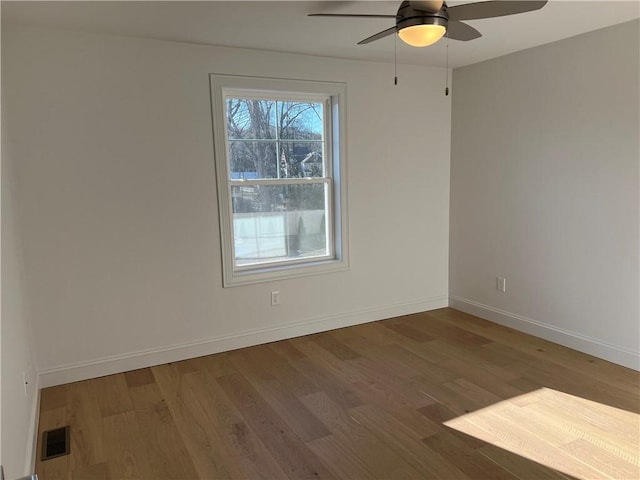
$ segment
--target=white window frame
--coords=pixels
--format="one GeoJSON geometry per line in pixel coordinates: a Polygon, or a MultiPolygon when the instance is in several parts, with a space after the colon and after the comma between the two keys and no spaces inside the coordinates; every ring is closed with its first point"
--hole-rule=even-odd
{"type": "MultiPolygon", "coordinates": [[[[229,287],[346,270],[349,268],[347,189],[346,172],[346,84],[340,83],[210,74],[214,146],[222,256],[223,286],[229,287]],[[326,206],[327,214],[326,218],[330,251],[327,256],[237,267],[235,261],[233,227],[232,188],[234,181],[230,179],[229,164],[227,156],[227,139],[225,111],[225,97],[231,95],[243,98],[286,99],[298,98],[311,101],[328,100],[325,110],[326,170],[325,177],[329,178],[329,200],[326,206]]],[[[269,184],[305,183],[305,179],[281,180],[270,180],[269,184]]],[[[319,183],[317,179],[310,179],[309,183],[319,183]]]]}

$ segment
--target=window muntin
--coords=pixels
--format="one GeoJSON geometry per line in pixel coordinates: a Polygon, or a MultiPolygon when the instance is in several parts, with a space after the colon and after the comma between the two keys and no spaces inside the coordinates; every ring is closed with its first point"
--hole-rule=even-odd
{"type": "Polygon", "coordinates": [[[343,200],[344,184],[340,182],[344,177],[343,166],[336,161],[343,156],[338,139],[344,127],[339,108],[340,100],[344,101],[344,86],[320,83],[212,75],[212,99],[214,111],[214,122],[225,286],[346,269],[346,212],[343,200]],[[260,83],[264,86],[275,85],[286,88],[254,88],[260,83]]]}

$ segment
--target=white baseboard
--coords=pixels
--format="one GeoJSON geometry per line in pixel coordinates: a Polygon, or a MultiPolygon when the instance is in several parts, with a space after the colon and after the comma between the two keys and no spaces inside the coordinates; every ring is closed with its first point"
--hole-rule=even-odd
{"type": "Polygon", "coordinates": [[[297,322],[259,330],[240,332],[230,335],[199,340],[194,342],[141,351],[46,369],[38,372],[39,387],[43,388],[163,364],[236,349],[330,330],[415,313],[446,307],[450,298],[446,295],[441,295],[436,297],[398,304],[389,305],[355,311],[297,322]]]}
{"type": "Polygon", "coordinates": [[[449,296],[449,306],[453,308],[494,322],[550,341],[635,370],[640,370],[640,352],[631,350],[604,342],[598,339],[563,329],[535,320],[456,296],[449,296]]]}
{"type": "Polygon", "coordinates": [[[40,392],[41,388],[39,376],[36,374],[34,389],[31,412],[31,417],[29,423],[29,431],[33,433],[27,440],[26,450],[27,454],[25,464],[25,468],[24,472],[28,475],[35,472],[37,452],[37,445],[39,425],[40,399],[40,392]]]}

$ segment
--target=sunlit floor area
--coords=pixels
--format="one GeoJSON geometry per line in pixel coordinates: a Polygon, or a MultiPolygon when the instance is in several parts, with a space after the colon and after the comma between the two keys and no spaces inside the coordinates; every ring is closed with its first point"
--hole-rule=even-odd
{"type": "Polygon", "coordinates": [[[448,308],[351,327],[45,389],[41,394],[39,432],[70,425],[70,454],[37,463],[36,470],[41,480],[66,479],[118,480],[123,479],[420,479],[534,479],[639,479],[640,373],[448,308]]]}
{"type": "Polygon", "coordinates": [[[619,409],[547,388],[542,389],[510,399],[445,422],[445,425],[498,447],[580,479],[640,479],[640,422],[638,414],[619,409]]]}

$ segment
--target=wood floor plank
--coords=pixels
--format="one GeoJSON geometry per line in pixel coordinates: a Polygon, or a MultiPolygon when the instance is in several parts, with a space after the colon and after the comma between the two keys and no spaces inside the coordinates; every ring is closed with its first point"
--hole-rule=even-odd
{"type": "Polygon", "coordinates": [[[343,408],[322,392],[303,397],[302,401],[322,420],[342,446],[345,454],[357,457],[381,478],[421,478],[421,473],[411,465],[402,461],[401,457],[388,445],[379,441],[376,436],[351,417],[343,408]]]}
{"type": "Polygon", "coordinates": [[[533,404],[522,406],[516,403],[509,401],[493,407],[495,415],[502,421],[511,422],[519,425],[533,436],[540,438],[544,438],[544,440],[555,447],[561,447],[576,440],[578,437],[572,429],[562,427],[549,421],[550,418],[536,412],[535,406],[533,404]]]}
{"type": "Polygon", "coordinates": [[[634,392],[629,391],[625,389],[621,389],[614,385],[610,385],[601,381],[592,381],[574,390],[574,394],[588,397],[594,401],[602,403],[608,403],[622,409],[636,413],[640,413],[640,403],[637,396],[640,388],[634,392]]]}
{"type": "Polygon", "coordinates": [[[218,378],[217,381],[228,396],[233,402],[246,420],[248,425],[254,430],[274,457],[280,464],[289,478],[331,478],[330,473],[324,465],[288,427],[285,423],[241,374],[237,373],[218,378]]]}
{"type": "Polygon", "coordinates": [[[294,368],[307,377],[320,388],[320,390],[328,395],[335,401],[347,408],[349,408],[363,404],[363,402],[352,386],[351,386],[341,378],[336,377],[327,369],[326,365],[321,365],[308,358],[294,362],[294,368]]]}
{"type": "Polygon", "coordinates": [[[109,467],[111,475],[115,478],[123,480],[142,480],[155,477],[146,453],[145,444],[146,442],[139,427],[135,412],[129,410],[128,412],[107,416],[102,419],[105,456],[110,459],[109,467]]]}
{"type": "Polygon", "coordinates": [[[612,478],[617,479],[627,479],[631,480],[640,478],[640,467],[612,453],[606,449],[600,448],[583,439],[577,439],[572,442],[562,446],[560,450],[583,462],[587,462],[599,471],[612,478]]]}
{"type": "Polygon", "coordinates": [[[212,375],[209,370],[189,374],[185,379],[189,387],[200,400],[204,408],[206,408],[212,425],[229,452],[229,456],[236,462],[246,478],[264,479],[283,478],[288,476],[275,460],[255,433],[246,423],[242,415],[231,401],[212,375]]]}
{"type": "MultiPolygon", "coordinates": [[[[636,413],[640,413],[640,403],[637,398],[640,387],[636,387],[637,381],[629,382],[627,388],[620,388],[616,385],[609,384],[604,380],[595,379],[590,373],[598,369],[591,364],[580,371],[576,371],[560,365],[546,358],[538,358],[529,354],[524,354],[516,349],[511,345],[493,343],[482,347],[500,352],[511,357],[513,361],[512,368],[521,373],[523,377],[546,387],[570,393],[579,396],[586,396],[598,402],[607,403],[615,407],[625,409],[636,413]]],[[[640,373],[636,372],[636,376],[640,379],[640,373]]],[[[622,370],[627,371],[624,367],[618,367],[622,370]]]]}
{"type": "Polygon", "coordinates": [[[297,396],[318,392],[320,388],[306,376],[292,366],[295,361],[307,358],[303,353],[288,342],[284,341],[267,345],[254,349],[244,349],[254,363],[260,364],[260,367],[265,371],[276,377],[282,382],[284,387],[297,396]],[[300,354],[299,356],[295,354],[288,360],[288,356],[293,351],[300,354]],[[284,344],[289,345],[283,349],[278,348],[284,344]],[[282,354],[277,353],[279,350],[282,354]]]}
{"type": "Polygon", "coordinates": [[[125,381],[128,387],[134,387],[151,384],[155,383],[155,379],[152,372],[150,368],[142,369],[126,372],[124,374],[125,381]]]}
{"type": "Polygon", "coordinates": [[[424,395],[420,390],[415,388],[415,382],[392,374],[393,370],[388,369],[384,361],[366,358],[363,357],[353,361],[355,367],[370,382],[374,383],[385,392],[388,397],[394,398],[398,406],[402,408],[408,407],[414,409],[431,404],[432,400],[424,395]]]}
{"type": "Polygon", "coordinates": [[[109,464],[106,462],[102,462],[97,464],[91,465],[77,469],[72,470],[71,475],[71,480],[117,480],[113,478],[110,472],[109,464]]]}
{"type": "MultiPolygon", "coordinates": [[[[482,359],[482,353],[486,352],[488,348],[493,342],[477,345],[467,346],[461,347],[448,342],[444,339],[437,338],[437,339],[420,346],[420,349],[431,355],[438,354],[441,356],[441,360],[436,363],[441,364],[446,364],[448,360],[453,359],[473,365],[487,365],[491,364],[496,365],[509,365],[513,363],[513,358],[504,356],[501,363],[500,358],[496,358],[497,355],[488,360],[482,359]]],[[[422,352],[418,352],[414,349],[411,350],[421,355],[422,352]]]]}
{"type": "Polygon", "coordinates": [[[508,384],[518,389],[523,392],[533,392],[542,388],[545,385],[541,382],[537,382],[526,377],[521,377],[511,380],[507,381],[508,384]]]}
{"type": "Polygon", "coordinates": [[[415,327],[409,324],[402,322],[403,323],[389,324],[386,327],[407,338],[416,342],[425,342],[430,341],[434,339],[434,337],[415,327]]]}
{"type": "Polygon", "coordinates": [[[393,344],[396,344],[406,338],[399,333],[385,327],[383,323],[379,322],[373,322],[369,323],[361,324],[341,331],[342,338],[353,336],[360,339],[364,338],[372,345],[381,346],[393,344]]]}
{"type": "Polygon", "coordinates": [[[305,358],[305,355],[299,350],[288,340],[284,340],[269,344],[268,348],[279,356],[288,361],[294,361],[299,360],[305,358]]]}
{"type": "MultiPolygon", "coordinates": [[[[358,397],[367,398],[368,402],[380,406],[388,411],[398,420],[419,429],[421,436],[431,435],[434,431],[434,425],[418,414],[415,408],[430,404],[434,401],[419,389],[413,388],[413,382],[402,382],[401,378],[392,374],[386,374],[376,371],[383,367],[380,363],[375,363],[364,357],[347,362],[343,362],[335,358],[312,343],[299,342],[302,350],[306,352],[308,359],[312,360],[328,369],[335,381],[344,381],[350,390],[356,393],[358,397]],[[364,369],[363,365],[368,365],[364,369]]],[[[344,408],[348,409],[362,404],[361,400],[355,404],[349,402],[343,402],[343,397],[332,395],[330,390],[328,394],[344,408]]]]}
{"type": "Polygon", "coordinates": [[[329,435],[306,443],[310,450],[323,461],[332,474],[334,478],[347,480],[351,479],[374,480],[380,476],[369,470],[367,462],[355,455],[345,455],[345,444],[333,435],[329,435]]]}
{"type": "Polygon", "coordinates": [[[443,383],[443,386],[452,392],[460,398],[465,400],[465,404],[470,406],[470,410],[477,410],[500,402],[503,398],[496,394],[476,385],[475,383],[465,378],[461,378],[450,382],[443,383]]]}
{"type": "MultiPolygon", "coordinates": [[[[378,408],[366,405],[352,409],[349,412],[357,422],[361,424],[379,438],[383,444],[387,445],[408,463],[420,472],[421,478],[469,479],[470,477],[461,471],[457,463],[448,461],[426,443],[418,438],[419,433],[378,408]]],[[[433,435],[426,438],[433,438],[433,435]]]]}
{"type": "Polygon", "coordinates": [[[553,426],[554,430],[561,432],[565,431],[582,438],[591,437],[605,439],[619,449],[628,451],[630,456],[635,449],[637,455],[637,447],[640,443],[640,421],[637,415],[633,413],[619,410],[603,405],[581,406],[574,401],[569,403],[551,398],[557,395],[551,395],[541,401],[535,402],[526,407],[526,413],[532,418],[543,419],[553,426]],[[615,432],[615,435],[609,435],[609,432],[615,432]]]}
{"type": "Polygon", "coordinates": [[[66,407],[68,400],[67,395],[68,389],[68,385],[59,385],[41,390],[40,403],[40,411],[43,412],[56,409],[63,407],[66,407]]]}
{"type": "MultiPolygon", "coordinates": [[[[442,382],[460,378],[461,374],[448,367],[445,362],[435,363],[424,358],[409,350],[402,345],[390,345],[374,349],[367,349],[369,358],[375,357],[384,362],[388,367],[394,371],[394,376],[400,376],[404,378],[409,378],[427,373],[431,373],[435,381],[442,382]]],[[[415,349],[418,350],[420,347],[416,345],[415,349]]]]}
{"type": "MultiPolygon", "coordinates": [[[[472,364],[468,362],[456,358],[442,362],[438,364],[441,368],[445,368],[457,374],[459,379],[461,377],[473,378],[475,382],[487,383],[494,385],[498,382],[509,382],[521,378],[521,374],[510,369],[497,365],[485,362],[476,362],[472,364]]],[[[504,392],[507,396],[518,392],[504,392]]]]}
{"type": "Polygon", "coordinates": [[[312,341],[316,343],[333,355],[339,360],[350,360],[361,357],[361,355],[340,341],[335,337],[339,337],[339,332],[326,332],[324,333],[315,334],[311,336],[312,341]]]}
{"type": "Polygon", "coordinates": [[[376,479],[542,479],[565,480],[640,478],[640,372],[633,371],[449,308],[445,308],[282,341],[50,388],[41,391],[36,472],[41,480],[202,479],[306,479],[311,478],[376,479]],[[71,425],[71,454],[44,461],[39,460],[42,431],[71,425]]]}
{"type": "Polygon", "coordinates": [[[494,342],[481,348],[492,351],[500,354],[511,359],[511,368],[521,373],[521,375],[550,388],[561,390],[565,390],[569,389],[577,391],[582,387],[593,380],[583,373],[573,371],[567,368],[548,361],[546,358],[537,358],[530,354],[524,353],[511,345],[494,342]]]}
{"type": "Polygon", "coordinates": [[[432,363],[439,364],[443,363],[453,358],[457,358],[463,361],[472,362],[477,362],[478,358],[475,354],[475,349],[469,351],[452,346],[440,339],[436,339],[428,342],[418,343],[400,343],[404,348],[421,357],[424,358],[432,363]]]}
{"type": "Polygon", "coordinates": [[[195,468],[169,410],[155,382],[129,388],[129,392],[136,415],[141,433],[145,440],[145,453],[148,459],[155,478],[173,479],[177,480],[198,477],[195,468]]]}
{"type": "Polygon", "coordinates": [[[102,416],[104,417],[116,414],[132,411],[133,407],[130,399],[124,374],[117,374],[94,379],[89,386],[95,393],[102,416]]]}
{"type": "MultiPolygon", "coordinates": [[[[427,397],[431,399],[433,403],[437,403],[445,405],[457,415],[462,415],[482,406],[476,399],[465,396],[458,395],[459,388],[449,388],[443,383],[434,382],[429,379],[424,379],[424,376],[420,376],[413,379],[416,388],[427,397]]],[[[450,385],[456,385],[452,382],[445,382],[450,385]]]]}
{"type": "Polygon", "coordinates": [[[480,346],[491,342],[491,340],[485,337],[442,320],[442,317],[435,317],[429,316],[423,313],[419,313],[405,317],[402,317],[405,324],[409,325],[414,329],[433,339],[437,338],[451,344],[462,347],[480,346]]]}
{"type": "Polygon", "coordinates": [[[512,329],[455,310],[449,309],[443,321],[459,323],[466,329],[483,334],[496,342],[510,345],[524,352],[529,353],[578,372],[588,369],[592,378],[596,378],[619,388],[626,389],[631,393],[636,393],[640,387],[640,375],[633,370],[624,368],[596,357],[572,350],[539,338],[527,336],[527,340],[523,341],[522,333],[512,329]]]}
{"type": "MultiPolygon", "coordinates": [[[[531,460],[561,471],[569,471],[579,478],[592,479],[599,479],[612,478],[592,465],[586,464],[571,456],[565,455],[551,444],[546,438],[534,437],[518,422],[503,419],[491,409],[487,409],[480,415],[466,415],[466,420],[478,428],[486,432],[494,438],[492,444],[517,454],[531,460]]],[[[457,425],[458,421],[454,420],[453,425],[457,425]]]]}
{"type": "Polygon", "coordinates": [[[217,355],[202,357],[193,360],[200,362],[204,365],[206,370],[214,377],[219,377],[234,373],[237,371],[230,360],[230,352],[224,352],[217,355]]]}
{"type": "MultiPolygon", "coordinates": [[[[477,449],[485,445],[485,442],[470,434],[466,434],[454,429],[448,428],[444,424],[448,421],[458,417],[458,415],[446,406],[439,403],[433,403],[435,404],[420,408],[418,411],[436,425],[444,427],[444,430],[456,437],[466,445],[473,449],[477,449]]],[[[433,435],[441,433],[440,430],[434,430],[433,435]]],[[[424,435],[425,438],[432,435],[424,435]]]]}
{"type": "Polygon", "coordinates": [[[477,450],[481,454],[493,462],[501,468],[511,473],[521,480],[573,480],[575,477],[563,473],[508,451],[492,444],[487,444],[477,450]]]}
{"type": "Polygon", "coordinates": [[[175,365],[169,364],[152,368],[154,376],[183,440],[184,444],[191,456],[199,478],[223,479],[228,478],[240,478],[244,476],[240,467],[234,462],[230,461],[230,452],[211,423],[206,408],[185,379],[183,374],[179,373],[175,365]]]}
{"type": "Polygon", "coordinates": [[[456,436],[448,432],[443,432],[423,439],[423,442],[430,447],[433,451],[438,452],[448,464],[453,465],[471,478],[493,479],[508,480],[517,479],[517,476],[504,469],[483,455],[456,436]]]}
{"type": "Polygon", "coordinates": [[[271,408],[285,421],[289,427],[304,443],[331,434],[322,423],[313,415],[307,409],[300,401],[297,396],[286,388],[277,376],[262,368],[264,362],[258,361],[263,357],[254,351],[233,351],[231,357],[232,361],[238,370],[268,403],[271,408]]]}
{"type": "Polygon", "coordinates": [[[102,412],[100,408],[100,402],[105,400],[99,398],[97,392],[94,388],[95,382],[84,381],[68,385],[68,402],[67,421],[73,434],[70,439],[70,448],[73,454],[69,456],[69,464],[72,469],[77,469],[100,463],[105,461],[105,446],[102,437],[103,433],[102,412]]]}

